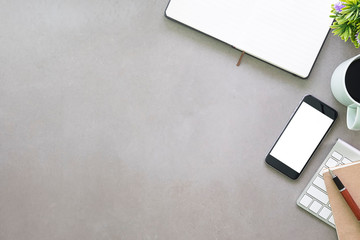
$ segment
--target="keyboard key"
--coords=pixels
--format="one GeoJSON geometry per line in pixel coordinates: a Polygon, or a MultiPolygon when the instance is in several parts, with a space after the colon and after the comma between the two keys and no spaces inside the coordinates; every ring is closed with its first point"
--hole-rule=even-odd
{"type": "Polygon", "coordinates": [[[320,169],[319,175],[323,178],[323,174],[326,172],[328,172],[328,167],[326,167],[325,163],[323,167],[321,171],[320,169]]]}
{"type": "Polygon", "coordinates": [[[335,151],[332,153],[332,157],[333,157],[338,160],[340,160],[342,157],[343,156],[339,153],[335,151]]]}
{"type": "Polygon", "coordinates": [[[300,202],[303,206],[308,207],[311,202],[312,202],[312,198],[308,197],[310,196],[304,195],[302,199],[301,198],[300,202]]]}
{"type": "Polygon", "coordinates": [[[341,161],[343,162],[341,163],[348,164],[353,162],[347,158],[345,158],[341,161]]]}
{"type": "Polygon", "coordinates": [[[337,162],[331,158],[329,158],[325,165],[329,167],[330,168],[331,167],[335,167],[337,164],[337,162]]]}
{"type": "Polygon", "coordinates": [[[326,188],[325,183],[323,179],[317,176],[313,183],[313,184],[317,186],[323,190],[326,191],[326,188]]]}
{"type": "Polygon", "coordinates": [[[326,219],[330,216],[331,212],[331,210],[326,207],[325,207],[320,211],[319,215],[325,219],[326,219]]]}
{"type": "Polygon", "coordinates": [[[309,209],[315,213],[319,213],[318,212],[322,206],[322,204],[315,200],[314,201],[311,205],[309,209]]]}
{"type": "Polygon", "coordinates": [[[327,194],[324,193],[315,187],[314,186],[310,186],[308,190],[307,189],[307,193],[314,197],[320,201],[325,204],[327,204],[329,200],[327,194]]]}
{"type": "Polygon", "coordinates": [[[335,224],[335,222],[333,217],[332,215],[329,219],[329,221],[333,224],[335,224]]]}

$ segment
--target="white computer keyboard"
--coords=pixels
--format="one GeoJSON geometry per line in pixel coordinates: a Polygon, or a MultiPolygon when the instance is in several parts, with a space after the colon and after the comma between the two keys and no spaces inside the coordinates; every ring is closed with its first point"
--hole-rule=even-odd
{"type": "Polygon", "coordinates": [[[303,191],[297,200],[297,205],[331,226],[335,228],[335,224],[326,190],[325,183],[323,179],[322,172],[324,168],[329,167],[333,167],[344,164],[350,163],[354,161],[360,160],[360,151],[339,138],[327,156],[303,191]]]}

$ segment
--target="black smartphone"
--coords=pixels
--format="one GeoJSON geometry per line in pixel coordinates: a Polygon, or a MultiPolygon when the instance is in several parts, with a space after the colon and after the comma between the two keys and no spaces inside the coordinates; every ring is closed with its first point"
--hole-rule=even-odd
{"type": "Polygon", "coordinates": [[[284,174],[293,179],[297,179],[315,151],[333,124],[337,116],[337,111],[330,107],[311,95],[306,95],[297,108],[284,129],[266,157],[266,163],[267,163],[284,174]]]}

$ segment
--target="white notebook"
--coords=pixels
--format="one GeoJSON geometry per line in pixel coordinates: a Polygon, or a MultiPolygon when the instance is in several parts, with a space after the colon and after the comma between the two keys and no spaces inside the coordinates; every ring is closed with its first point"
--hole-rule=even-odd
{"type": "Polygon", "coordinates": [[[175,20],[224,42],[251,55],[303,78],[307,78],[314,64],[332,23],[333,19],[329,17],[333,0],[316,0],[308,1],[290,0],[286,1],[274,0],[256,0],[252,1],[238,0],[171,0],[164,14],[169,18],[175,20]]]}

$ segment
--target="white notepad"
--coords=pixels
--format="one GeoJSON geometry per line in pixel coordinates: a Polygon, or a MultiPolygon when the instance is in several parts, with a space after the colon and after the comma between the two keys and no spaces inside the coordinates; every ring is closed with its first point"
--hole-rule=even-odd
{"type": "Polygon", "coordinates": [[[306,78],[309,74],[326,37],[333,19],[329,17],[333,0],[316,0],[308,1],[290,0],[286,1],[274,0],[256,0],[252,1],[238,0],[171,0],[167,8],[165,13],[168,18],[175,20],[222,41],[253,56],[301,77],[306,78]]]}

